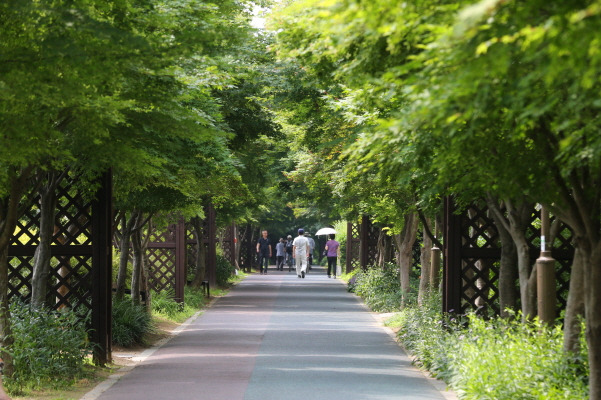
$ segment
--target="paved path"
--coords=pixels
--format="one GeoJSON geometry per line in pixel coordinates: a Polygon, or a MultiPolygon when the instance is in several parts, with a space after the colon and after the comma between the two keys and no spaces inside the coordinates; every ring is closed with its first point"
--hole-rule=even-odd
{"type": "Polygon", "coordinates": [[[447,396],[436,389],[431,381],[411,366],[409,359],[354,295],[347,293],[346,288],[340,281],[327,278],[322,269],[315,269],[304,279],[298,279],[294,273],[271,271],[266,275],[251,275],[234,288],[228,296],[218,299],[213,306],[184,330],[100,396],[102,400],[204,399],[223,400],[302,400],[443,399],[447,396]]]}

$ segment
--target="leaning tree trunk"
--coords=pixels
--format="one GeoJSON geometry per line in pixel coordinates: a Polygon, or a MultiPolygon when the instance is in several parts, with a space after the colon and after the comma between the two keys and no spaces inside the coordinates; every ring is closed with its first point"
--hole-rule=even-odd
{"type": "Polygon", "coordinates": [[[413,261],[412,252],[413,245],[416,239],[419,219],[418,218],[417,213],[406,214],[404,218],[404,226],[401,234],[395,235],[398,250],[397,259],[399,266],[399,276],[402,294],[402,305],[404,306],[407,302],[410,291],[410,282],[409,277],[413,261]]]}
{"type": "MultiPolygon", "coordinates": [[[[421,255],[420,259],[421,265],[421,274],[419,286],[418,299],[418,303],[421,307],[424,299],[427,295],[430,290],[431,272],[431,255],[433,244],[432,240],[429,235],[423,233],[423,245],[421,248],[421,255]]],[[[426,218],[426,223],[430,225],[430,220],[426,218]]]]}
{"type": "Polygon", "coordinates": [[[584,315],[585,311],[585,306],[584,302],[585,298],[583,289],[585,285],[584,277],[585,273],[584,257],[580,248],[576,246],[570,275],[569,289],[564,321],[564,335],[563,348],[566,353],[577,353],[580,349],[581,319],[584,315]]]}
{"type": "MultiPolygon", "coordinates": [[[[499,220],[499,213],[492,211],[492,215],[501,243],[501,254],[499,270],[499,297],[501,317],[508,318],[512,315],[508,310],[516,310],[517,306],[517,293],[516,282],[518,278],[517,269],[517,250],[514,242],[509,232],[506,228],[506,224],[499,220]]],[[[492,199],[487,199],[488,208],[493,210],[499,205],[495,204],[491,204],[492,199]]]]}
{"type": "Polygon", "coordinates": [[[194,231],[194,235],[197,243],[197,250],[195,263],[196,265],[196,269],[193,281],[192,282],[192,287],[196,288],[200,287],[205,277],[206,271],[206,249],[204,245],[204,232],[202,226],[201,220],[197,217],[192,219],[192,223],[194,231]]]}
{"type": "Polygon", "coordinates": [[[130,248],[132,232],[138,216],[136,212],[132,212],[129,219],[127,220],[125,214],[122,219],[122,233],[120,237],[120,250],[119,267],[117,279],[116,296],[117,299],[123,299],[126,288],[126,281],[128,266],[128,262],[130,258],[130,248]]]}
{"type": "Polygon", "coordinates": [[[140,282],[142,273],[143,265],[143,261],[142,240],[140,230],[136,229],[132,234],[132,240],[131,240],[133,251],[133,267],[131,283],[131,293],[132,303],[136,305],[140,305],[140,289],[141,285],[140,282]]]}
{"type": "Polygon", "coordinates": [[[32,278],[31,283],[31,305],[35,308],[42,308],[45,304],[47,293],[48,279],[50,272],[51,248],[52,239],[54,234],[56,206],[57,198],[54,186],[49,185],[40,191],[40,218],[39,243],[35,252],[32,278]]]}

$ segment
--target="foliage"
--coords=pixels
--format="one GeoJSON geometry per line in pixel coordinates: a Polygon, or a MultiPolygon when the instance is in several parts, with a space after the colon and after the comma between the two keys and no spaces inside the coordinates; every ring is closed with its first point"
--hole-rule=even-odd
{"type": "Polygon", "coordinates": [[[10,350],[14,360],[15,372],[13,376],[5,379],[7,389],[11,392],[16,393],[26,388],[31,389],[36,389],[46,385],[60,386],[71,383],[77,377],[82,375],[86,359],[91,353],[92,348],[88,340],[86,326],[89,322],[89,314],[84,320],[75,310],[50,311],[45,309],[39,310],[32,309],[29,305],[16,301],[11,304],[10,309],[12,316],[11,320],[14,338],[14,344],[10,350]]]}
{"type": "Polygon", "coordinates": [[[164,291],[159,293],[153,291],[151,296],[152,302],[152,312],[154,316],[165,318],[172,321],[180,323],[185,321],[206,305],[207,300],[202,290],[193,288],[186,286],[184,295],[185,297],[185,302],[183,305],[175,301],[173,292],[164,291]]]}
{"type": "Polygon", "coordinates": [[[129,347],[135,344],[145,344],[144,339],[146,334],[151,333],[154,329],[150,315],[143,305],[133,305],[130,299],[123,299],[121,300],[113,299],[112,316],[112,339],[114,344],[125,347],[129,347]]]}
{"type": "Polygon", "coordinates": [[[229,281],[232,276],[235,272],[235,268],[225,257],[217,255],[216,274],[216,281],[218,286],[222,287],[226,287],[229,285],[229,281]]]}
{"type": "Polygon", "coordinates": [[[414,306],[406,308],[386,324],[400,328],[398,336],[402,344],[415,358],[415,362],[420,366],[427,369],[434,375],[445,380],[456,392],[461,399],[571,399],[587,397],[587,352],[583,334],[582,340],[583,348],[577,356],[570,358],[563,353],[563,339],[560,325],[550,328],[536,321],[526,324],[521,323],[518,318],[484,320],[470,313],[463,321],[447,320],[440,312],[440,298],[436,296],[427,300],[423,307],[414,306]]]}
{"type": "Polygon", "coordinates": [[[372,267],[368,268],[366,271],[362,271],[355,275],[355,279],[353,291],[362,298],[371,309],[377,312],[389,312],[398,310],[401,306],[402,295],[400,284],[398,277],[398,268],[393,263],[387,263],[384,268],[372,267]]]}

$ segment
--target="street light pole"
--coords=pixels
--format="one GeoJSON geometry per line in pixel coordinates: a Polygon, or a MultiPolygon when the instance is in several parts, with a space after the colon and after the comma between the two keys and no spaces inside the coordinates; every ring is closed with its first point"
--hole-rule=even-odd
{"type": "Polygon", "coordinates": [[[555,270],[555,260],[551,255],[551,243],[546,241],[550,239],[550,223],[549,214],[545,207],[541,207],[541,250],[539,258],[536,260],[537,270],[537,292],[538,314],[539,319],[543,322],[549,324],[554,322],[556,315],[556,293],[555,270]]]}

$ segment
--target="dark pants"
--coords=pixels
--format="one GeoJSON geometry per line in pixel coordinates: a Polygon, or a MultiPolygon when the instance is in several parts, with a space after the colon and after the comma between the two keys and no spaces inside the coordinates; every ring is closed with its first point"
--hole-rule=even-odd
{"type": "Polygon", "coordinates": [[[276,269],[281,270],[283,270],[284,260],[284,256],[276,256],[276,269]]]}
{"type": "Polygon", "coordinates": [[[259,253],[259,257],[258,255],[259,261],[259,266],[260,272],[264,272],[263,271],[267,272],[267,270],[269,263],[269,254],[267,253],[268,254],[259,253]]]}
{"type": "Polygon", "coordinates": [[[327,257],[328,263],[328,273],[327,271],[328,276],[332,275],[336,276],[336,271],[337,257],[335,256],[332,257],[330,256],[327,257]]]}

